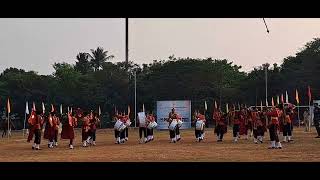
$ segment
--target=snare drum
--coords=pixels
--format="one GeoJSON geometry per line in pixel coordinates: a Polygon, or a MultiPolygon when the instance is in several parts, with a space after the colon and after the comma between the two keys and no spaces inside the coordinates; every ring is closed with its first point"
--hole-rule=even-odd
{"type": "Polygon", "coordinates": [[[196,123],[196,130],[203,130],[204,126],[204,122],[201,120],[197,120],[196,123]]]}
{"type": "Polygon", "coordinates": [[[174,119],[171,123],[168,128],[170,129],[168,130],[172,130],[172,131],[176,129],[177,123],[178,122],[174,119]]]}
{"type": "Polygon", "coordinates": [[[157,125],[157,124],[154,120],[152,123],[151,121],[147,127],[148,129],[152,129],[156,127],[157,125]]]}
{"type": "Polygon", "coordinates": [[[180,128],[181,127],[183,123],[182,120],[179,119],[177,122],[177,126],[180,128]]]}
{"type": "Polygon", "coordinates": [[[118,119],[114,126],[114,129],[119,131],[123,131],[124,130],[126,126],[125,127],[124,123],[119,120],[118,119]]]}
{"type": "Polygon", "coordinates": [[[131,121],[126,121],[125,126],[128,127],[131,125],[131,121]]]}

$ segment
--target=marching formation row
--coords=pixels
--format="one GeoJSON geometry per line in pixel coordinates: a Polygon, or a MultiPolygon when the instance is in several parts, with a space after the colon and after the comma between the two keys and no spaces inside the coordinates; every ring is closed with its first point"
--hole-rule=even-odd
{"type": "MultiPolygon", "coordinates": [[[[255,108],[247,108],[243,107],[237,111],[233,106],[228,113],[223,113],[220,109],[215,109],[213,116],[215,123],[215,127],[214,132],[217,136],[217,142],[223,141],[223,137],[227,130],[228,125],[232,126],[233,138],[233,142],[237,143],[240,136],[245,136],[245,140],[252,136],[255,144],[262,143],[266,132],[269,131],[270,143],[271,141],[270,149],[281,149],[282,147],[278,134],[282,131],[283,137],[283,142],[289,142],[293,141],[292,137],[293,123],[292,125],[293,113],[293,108],[289,106],[285,106],[281,103],[275,107],[268,109],[259,110],[255,108]]],[[[92,112],[82,112],[79,108],[74,112],[70,111],[66,114],[62,115],[52,111],[46,117],[42,111],[37,111],[33,109],[28,120],[29,128],[28,143],[32,140],[34,135],[34,142],[32,149],[40,150],[41,134],[43,128],[44,132],[44,139],[48,139],[48,148],[53,148],[58,145],[58,137],[61,132],[61,139],[70,139],[69,148],[73,149],[75,135],[74,129],[79,123],[82,128],[82,146],[86,147],[91,145],[96,146],[96,130],[97,126],[100,121],[98,113],[92,112]]],[[[139,130],[140,143],[147,143],[154,140],[153,130],[157,125],[153,113],[146,114],[142,112],[144,116],[138,116],[139,130]]],[[[114,126],[115,144],[121,144],[128,140],[128,128],[131,124],[129,114],[116,114],[113,119],[115,123],[114,126]]],[[[166,119],[168,123],[169,134],[171,143],[175,143],[181,139],[180,129],[183,122],[181,117],[173,108],[166,119]]],[[[197,142],[204,140],[206,120],[205,116],[198,111],[194,114],[195,134],[197,142]]],[[[316,105],[314,111],[314,120],[318,135],[320,138],[320,129],[319,125],[320,117],[320,108],[316,105]]]]}

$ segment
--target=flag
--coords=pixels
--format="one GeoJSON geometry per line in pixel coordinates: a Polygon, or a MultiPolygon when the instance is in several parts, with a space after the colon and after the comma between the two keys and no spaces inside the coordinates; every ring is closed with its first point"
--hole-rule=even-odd
{"type": "Polygon", "coordinates": [[[62,104],[60,104],[60,113],[62,116],[63,111],[62,104]]]}
{"type": "Polygon", "coordinates": [[[25,113],[27,114],[31,113],[29,111],[28,105],[28,102],[26,102],[26,108],[25,113]]]}
{"type": "Polygon", "coordinates": [[[71,114],[73,110],[71,106],[70,108],[70,112],[71,114]]]}
{"type": "Polygon", "coordinates": [[[238,107],[240,111],[241,110],[240,105],[240,103],[238,103],[238,107]]]}
{"type": "Polygon", "coordinates": [[[282,93],[281,96],[281,102],[284,103],[284,98],[282,93]]]}
{"type": "Polygon", "coordinates": [[[268,107],[268,100],[266,98],[266,107],[268,107]]]}
{"type": "Polygon", "coordinates": [[[52,103],[51,106],[51,112],[54,112],[54,107],[52,103]]]}
{"type": "Polygon", "coordinates": [[[207,104],[205,100],[204,105],[206,112],[207,110],[207,104]]]}
{"type": "Polygon", "coordinates": [[[217,109],[218,109],[216,100],[214,103],[216,103],[214,105],[216,110],[217,109]]]}
{"type": "Polygon", "coordinates": [[[299,104],[299,97],[297,89],[296,90],[296,98],[295,96],[297,104],[299,104]]]}
{"type": "Polygon", "coordinates": [[[312,97],[311,90],[310,86],[308,86],[308,91],[309,103],[311,102],[312,97]]]}
{"type": "Polygon", "coordinates": [[[98,112],[99,117],[101,114],[101,109],[99,105],[98,112]]]}
{"type": "Polygon", "coordinates": [[[286,90],[286,103],[288,103],[288,94],[286,90]]]}
{"type": "Polygon", "coordinates": [[[128,104],[128,115],[130,115],[130,106],[128,104]]]}
{"type": "Polygon", "coordinates": [[[280,99],[278,94],[277,97],[277,104],[280,104],[280,99]]]}
{"type": "Polygon", "coordinates": [[[272,102],[272,107],[274,107],[275,106],[273,97],[272,96],[272,100],[271,104],[272,102]]]}
{"type": "Polygon", "coordinates": [[[33,104],[32,110],[35,111],[36,111],[36,107],[34,101],[33,104]]]}
{"type": "Polygon", "coordinates": [[[43,102],[42,103],[42,108],[44,114],[45,112],[45,106],[43,102]]]}
{"type": "Polygon", "coordinates": [[[230,112],[229,111],[228,102],[226,105],[226,113],[230,112]]]}
{"type": "Polygon", "coordinates": [[[10,113],[11,112],[10,101],[8,97],[7,104],[7,112],[10,113]]]}
{"type": "Polygon", "coordinates": [[[261,106],[261,112],[263,109],[263,105],[261,100],[260,108],[261,106]]]}
{"type": "Polygon", "coordinates": [[[145,107],[143,102],[142,111],[143,112],[145,112],[145,107]]]}

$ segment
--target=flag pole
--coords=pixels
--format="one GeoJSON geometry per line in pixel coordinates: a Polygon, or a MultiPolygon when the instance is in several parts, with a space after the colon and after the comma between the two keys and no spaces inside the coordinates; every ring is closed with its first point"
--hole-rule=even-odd
{"type": "Polygon", "coordinates": [[[8,112],[8,127],[7,131],[8,139],[9,141],[9,130],[10,124],[9,111],[8,112]]]}
{"type": "Polygon", "coordinates": [[[300,129],[300,124],[301,122],[299,112],[299,102],[298,105],[298,118],[299,126],[298,126],[300,129]]]}
{"type": "Polygon", "coordinates": [[[26,119],[26,111],[25,113],[24,125],[23,132],[23,138],[24,136],[25,127],[26,119]]]}

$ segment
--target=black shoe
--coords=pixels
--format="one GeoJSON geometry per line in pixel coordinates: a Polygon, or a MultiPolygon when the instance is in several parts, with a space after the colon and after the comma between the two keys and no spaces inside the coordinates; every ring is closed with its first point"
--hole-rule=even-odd
{"type": "Polygon", "coordinates": [[[320,138],[320,136],[316,136],[318,137],[314,137],[316,138],[320,138]]]}
{"type": "Polygon", "coordinates": [[[182,138],[178,138],[177,141],[180,141],[181,139],[182,138]]]}
{"type": "Polygon", "coordinates": [[[36,149],[34,148],[36,147],[32,147],[32,150],[36,149]]]}

